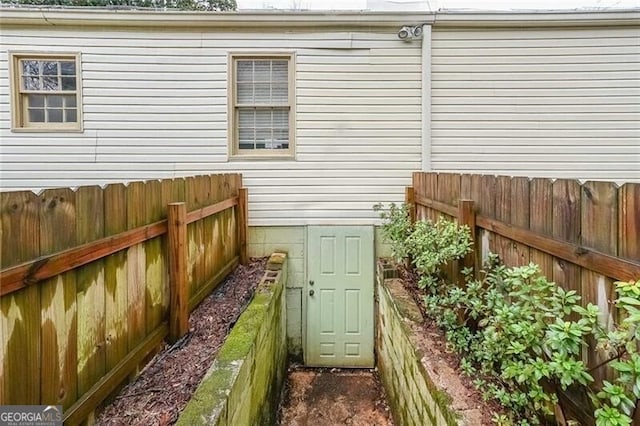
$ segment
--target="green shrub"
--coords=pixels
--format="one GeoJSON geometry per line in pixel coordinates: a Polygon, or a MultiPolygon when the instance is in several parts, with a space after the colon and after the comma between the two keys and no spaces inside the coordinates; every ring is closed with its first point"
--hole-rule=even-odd
{"type": "Polygon", "coordinates": [[[441,218],[435,223],[429,221],[410,223],[407,205],[397,206],[392,204],[389,210],[380,214],[384,220],[382,234],[391,244],[394,256],[398,259],[410,258],[420,277],[417,286],[425,290],[424,303],[426,311],[444,331],[450,346],[462,355],[460,367],[464,374],[474,377],[473,383],[482,393],[484,398],[495,400],[508,409],[508,414],[494,416],[494,423],[501,424],[533,425],[552,418],[559,392],[580,386],[591,396],[597,426],[630,425],[640,398],[640,354],[638,350],[640,329],[640,281],[616,282],[616,304],[623,320],[607,328],[602,324],[600,308],[592,304],[582,307],[577,291],[568,291],[545,278],[536,264],[510,268],[505,267],[496,255],[489,254],[476,280],[472,270],[465,270],[466,286],[462,287],[443,280],[442,268],[446,263],[462,257],[471,250],[471,240],[468,229],[441,218]],[[586,366],[580,357],[589,340],[597,342],[597,349],[606,359],[598,365],[586,366]],[[615,379],[596,388],[592,373],[607,366],[616,371],[615,379]]]}
{"type": "Polygon", "coordinates": [[[421,276],[418,286],[422,289],[428,288],[432,290],[443,280],[441,268],[449,262],[462,258],[471,251],[472,241],[468,226],[460,226],[453,222],[440,217],[436,223],[430,220],[411,223],[409,215],[409,207],[405,204],[398,206],[392,203],[388,211],[382,211],[381,205],[375,206],[376,210],[381,211],[381,217],[384,221],[382,228],[382,234],[386,241],[390,243],[393,256],[399,261],[409,258],[421,276]]]}

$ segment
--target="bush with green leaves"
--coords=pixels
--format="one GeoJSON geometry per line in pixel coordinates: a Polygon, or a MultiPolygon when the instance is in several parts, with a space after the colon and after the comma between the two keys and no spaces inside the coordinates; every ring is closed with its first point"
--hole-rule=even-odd
{"type": "Polygon", "coordinates": [[[393,206],[381,215],[385,221],[382,229],[384,238],[391,243],[394,256],[399,259],[410,257],[420,276],[418,286],[425,290],[424,302],[426,311],[444,331],[449,344],[462,355],[460,367],[464,373],[474,378],[473,382],[485,398],[495,400],[508,409],[507,414],[494,415],[494,423],[502,425],[532,425],[552,421],[554,407],[558,405],[559,393],[571,389],[581,389],[591,397],[597,426],[631,426],[640,398],[640,353],[637,346],[640,333],[640,281],[615,282],[617,308],[621,318],[620,323],[607,325],[599,308],[593,304],[581,305],[581,297],[573,290],[569,291],[546,279],[536,264],[511,268],[505,267],[496,255],[490,254],[476,280],[472,270],[465,270],[466,287],[444,281],[440,270],[447,262],[464,256],[470,249],[469,231],[445,220],[410,223],[407,205],[393,206]],[[580,357],[588,341],[597,341],[597,349],[603,361],[587,366],[580,357]],[[607,366],[615,371],[614,379],[595,385],[592,373],[607,366]]]}
{"type": "MultiPolygon", "coordinates": [[[[607,328],[598,324],[594,329],[594,336],[597,342],[597,347],[607,358],[596,367],[601,368],[608,364],[615,372],[616,378],[613,383],[604,381],[600,391],[591,396],[597,409],[595,411],[597,426],[606,426],[629,425],[635,416],[640,398],[640,354],[638,343],[640,336],[640,280],[615,283],[617,298],[615,302],[622,320],[612,328],[607,328]]],[[[595,308],[591,306],[592,315],[598,315],[595,308]]]]}
{"type": "Polygon", "coordinates": [[[486,263],[482,280],[473,280],[469,274],[466,287],[452,286],[443,294],[425,296],[425,304],[429,312],[446,331],[447,338],[453,348],[464,355],[463,363],[474,367],[462,370],[476,377],[475,383],[486,399],[495,399],[510,410],[510,420],[526,424],[538,424],[541,419],[553,414],[553,406],[557,403],[556,388],[564,389],[576,382],[586,384],[593,380],[583,363],[576,358],[581,350],[585,334],[591,330],[590,323],[567,321],[579,299],[575,291],[566,291],[542,277],[538,267],[532,264],[517,268],[507,268],[500,264],[496,255],[490,255],[486,263]]]}
{"type": "Polygon", "coordinates": [[[384,221],[382,227],[382,233],[385,240],[390,243],[393,256],[398,260],[403,260],[409,258],[421,277],[418,284],[421,289],[429,288],[433,292],[443,279],[442,267],[452,261],[462,258],[472,250],[472,242],[469,228],[465,225],[461,226],[454,222],[441,217],[435,222],[429,220],[410,222],[409,207],[406,203],[399,206],[392,203],[387,211],[382,210],[382,205],[375,205],[375,209],[381,212],[381,217],[384,221]]]}
{"type": "Polygon", "coordinates": [[[489,255],[479,280],[472,279],[469,270],[466,288],[450,285],[443,293],[425,295],[425,305],[428,312],[445,331],[449,344],[463,356],[461,368],[464,373],[475,378],[474,383],[486,399],[494,399],[509,410],[507,417],[512,424],[527,425],[538,424],[551,418],[560,391],[582,386],[593,400],[597,426],[630,425],[640,396],[640,355],[637,350],[638,326],[640,322],[640,282],[616,283],[617,298],[616,304],[627,315],[620,324],[610,328],[602,325],[600,308],[592,304],[582,307],[577,292],[565,290],[540,274],[540,268],[533,264],[511,268],[501,265],[497,256],[489,255]],[[592,366],[585,365],[580,356],[590,337],[596,339],[600,351],[605,351],[608,358],[602,363],[592,366]],[[593,372],[609,364],[618,374],[614,383],[605,381],[599,390],[594,387],[593,372]]]}
{"type": "Polygon", "coordinates": [[[407,204],[398,205],[392,202],[387,210],[384,210],[384,206],[381,204],[374,205],[374,211],[379,212],[380,216],[383,221],[381,229],[384,240],[390,245],[392,255],[397,261],[401,261],[409,257],[409,246],[407,242],[413,230],[414,225],[411,221],[409,211],[410,206],[407,204]]]}

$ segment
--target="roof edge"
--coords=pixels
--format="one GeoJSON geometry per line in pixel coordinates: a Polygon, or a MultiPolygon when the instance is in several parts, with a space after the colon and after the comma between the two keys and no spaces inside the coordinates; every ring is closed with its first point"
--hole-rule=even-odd
{"type": "Polygon", "coordinates": [[[0,25],[57,26],[97,26],[120,27],[193,27],[274,28],[309,27],[392,27],[414,23],[424,23],[429,24],[434,21],[434,14],[429,12],[381,12],[359,11],[287,12],[201,12],[179,11],[162,11],[119,9],[101,9],[77,8],[73,9],[37,8],[1,8],[0,13],[0,25]]]}
{"type": "Polygon", "coordinates": [[[292,12],[290,11],[212,12],[162,11],[119,9],[65,8],[46,8],[0,7],[0,25],[28,26],[125,27],[219,28],[223,27],[244,28],[340,27],[367,28],[400,26],[410,24],[429,24],[440,27],[560,27],[629,25],[640,26],[640,9],[596,11],[502,11],[498,12],[451,10],[442,10],[437,12],[317,11],[292,12]]]}
{"type": "Polygon", "coordinates": [[[615,9],[611,10],[573,10],[551,11],[546,10],[540,11],[502,11],[494,12],[459,10],[442,10],[436,14],[434,26],[439,27],[564,27],[593,26],[640,26],[640,9],[615,9]]]}

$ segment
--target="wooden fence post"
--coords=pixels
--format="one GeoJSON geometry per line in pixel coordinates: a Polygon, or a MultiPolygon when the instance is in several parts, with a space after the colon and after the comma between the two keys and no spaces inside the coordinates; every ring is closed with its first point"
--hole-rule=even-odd
{"type": "Polygon", "coordinates": [[[168,205],[168,254],[170,298],[169,318],[169,340],[172,344],[188,332],[189,298],[189,292],[187,280],[187,229],[186,204],[182,202],[178,203],[172,203],[168,205]]]}
{"type": "Polygon", "coordinates": [[[241,265],[248,265],[247,244],[248,222],[248,190],[245,188],[239,188],[238,197],[238,216],[237,220],[239,249],[240,251],[239,255],[241,265]]]}
{"type": "MultiPolygon", "coordinates": [[[[461,264],[463,268],[474,268],[475,266],[475,260],[476,246],[475,242],[476,224],[476,216],[474,210],[474,200],[460,199],[458,202],[458,212],[457,216],[459,225],[465,225],[469,227],[472,241],[472,251],[462,259],[461,264]]],[[[464,277],[460,272],[458,275],[460,284],[464,284],[464,277]]],[[[478,272],[474,269],[474,278],[478,272]]]]}
{"type": "Polygon", "coordinates": [[[415,223],[416,219],[416,211],[415,196],[415,192],[413,187],[405,187],[405,202],[409,207],[409,214],[411,223],[415,223]]]}

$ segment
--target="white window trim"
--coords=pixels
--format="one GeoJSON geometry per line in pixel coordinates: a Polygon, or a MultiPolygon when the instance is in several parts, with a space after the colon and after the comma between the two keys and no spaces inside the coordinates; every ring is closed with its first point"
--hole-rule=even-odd
{"type": "Polygon", "coordinates": [[[83,131],[83,107],[81,61],[81,52],[49,52],[11,51],[9,56],[10,98],[11,120],[11,132],[58,132],[75,133],[83,131]],[[23,104],[20,78],[19,61],[26,58],[43,59],[73,59],[76,64],[76,91],[77,123],[46,123],[30,126],[24,126],[24,116],[26,112],[23,104]]]}
{"type": "Polygon", "coordinates": [[[243,160],[247,159],[262,160],[290,160],[295,159],[296,145],[296,139],[295,130],[296,126],[295,89],[295,67],[296,61],[295,52],[285,51],[268,51],[254,52],[240,51],[240,52],[228,52],[228,93],[227,97],[228,109],[228,151],[230,160],[243,160]],[[236,110],[236,61],[239,59],[274,59],[276,58],[287,59],[289,64],[288,71],[288,93],[289,115],[289,148],[285,150],[265,149],[256,149],[246,153],[239,152],[238,145],[238,130],[236,124],[237,119],[236,110]]]}

